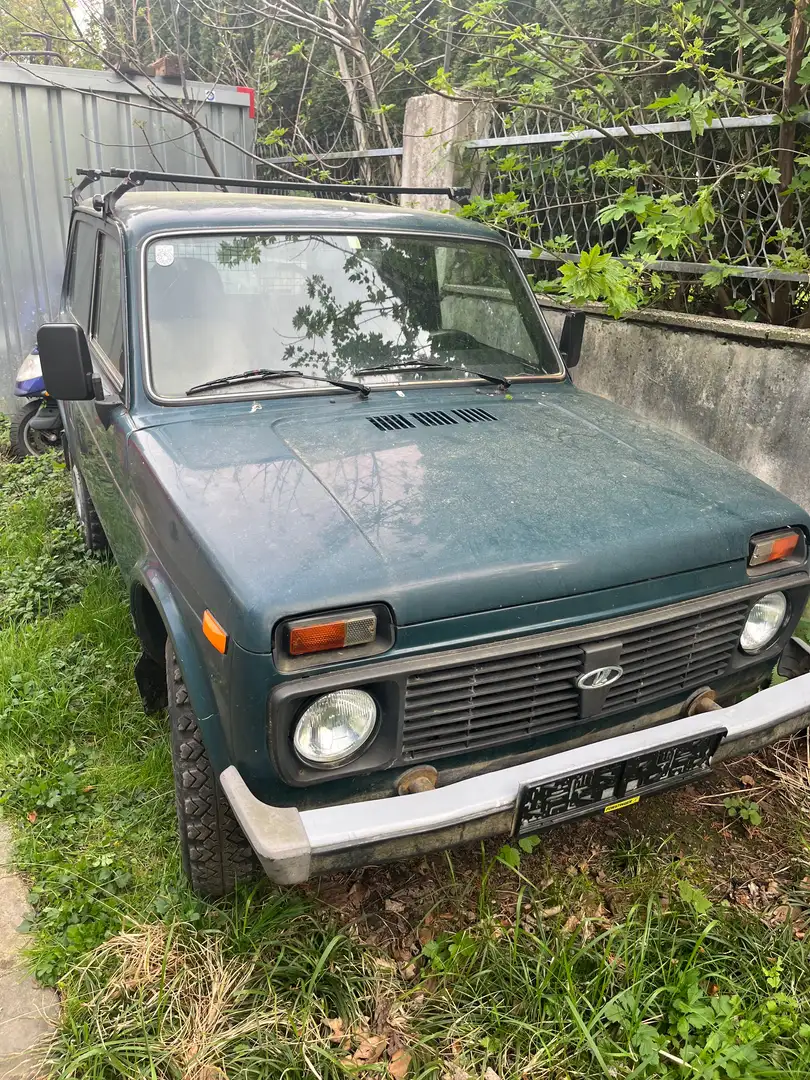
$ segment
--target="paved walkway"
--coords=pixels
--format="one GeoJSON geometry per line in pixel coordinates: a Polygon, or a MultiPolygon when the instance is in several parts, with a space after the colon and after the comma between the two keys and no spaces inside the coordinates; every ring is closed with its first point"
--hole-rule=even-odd
{"type": "Polygon", "coordinates": [[[26,973],[19,955],[26,942],[26,937],[15,931],[27,913],[26,885],[8,870],[10,838],[8,829],[0,822],[0,1080],[34,1080],[41,1075],[36,1066],[35,1049],[42,1046],[58,1014],[58,999],[54,992],[40,987],[26,973]]]}

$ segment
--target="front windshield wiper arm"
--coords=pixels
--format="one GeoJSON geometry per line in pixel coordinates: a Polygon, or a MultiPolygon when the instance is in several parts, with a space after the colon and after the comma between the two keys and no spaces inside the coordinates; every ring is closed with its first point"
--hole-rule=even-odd
{"type": "Polygon", "coordinates": [[[485,381],[501,386],[505,391],[511,387],[511,381],[503,376],[499,376],[472,370],[455,365],[450,365],[426,361],[412,360],[398,364],[374,366],[353,370],[354,375],[370,375],[390,373],[402,373],[410,371],[422,371],[441,370],[446,371],[463,370],[485,381]]]}
{"type": "Polygon", "coordinates": [[[306,374],[296,370],[255,369],[206,381],[190,388],[186,391],[186,397],[209,389],[213,389],[237,384],[294,377],[313,382],[324,382],[345,390],[359,393],[364,397],[368,397],[371,389],[359,383],[306,374]]]}

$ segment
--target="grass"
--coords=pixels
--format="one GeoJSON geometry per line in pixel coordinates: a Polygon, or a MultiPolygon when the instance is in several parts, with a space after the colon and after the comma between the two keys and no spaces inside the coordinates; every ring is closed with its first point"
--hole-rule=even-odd
{"type": "Polygon", "coordinates": [[[720,773],[713,785],[660,798],[617,820],[588,822],[554,832],[541,844],[490,846],[334,877],[299,890],[281,890],[261,882],[214,906],[192,897],[180,873],[165,718],[144,716],[131,674],[137,653],[116,568],[85,558],[71,523],[67,480],[57,459],[18,464],[0,463],[0,800],[15,834],[15,861],[32,886],[26,955],[39,980],[58,987],[64,1011],[42,1071],[54,1078],[163,1078],[197,1080],[379,1076],[402,1080],[531,1080],[805,1078],[810,1074],[810,988],[804,928],[810,897],[806,833],[810,761],[802,741],[720,773]]]}

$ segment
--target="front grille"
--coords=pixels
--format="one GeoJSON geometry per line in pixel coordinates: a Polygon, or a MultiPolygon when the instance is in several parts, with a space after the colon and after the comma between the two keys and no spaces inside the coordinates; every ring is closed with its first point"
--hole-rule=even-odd
{"type": "MultiPolygon", "coordinates": [[[[580,719],[580,697],[575,680],[583,673],[584,652],[577,642],[523,653],[440,668],[407,677],[404,715],[403,758],[410,760],[422,760],[516,741],[572,725],[580,719]]],[[[668,622],[636,627],[619,635],[606,634],[602,640],[622,642],[619,662],[625,673],[608,692],[601,716],[664,699],[700,687],[725,672],[738,640],[750,605],[744,601],[686,615],[668,622]]]]}
{"type": "Polygon", "coordinates": [[[724,672],[741,634],[750,605],[743,602],[623,634],[620,663],[624,670],[623,676],[609,691],[604,712],[612,712],[663,699],[677,693],[704,685],[724,672]]]}
{"type": "Polygon", "coordinates": [[[433,756],[513,741],[577,719],[579,695],[574,683],[581,670],[582,652],[578,645],[436,670],[408,677],[406,691],[403,754],[407,757],[433,756]]]}

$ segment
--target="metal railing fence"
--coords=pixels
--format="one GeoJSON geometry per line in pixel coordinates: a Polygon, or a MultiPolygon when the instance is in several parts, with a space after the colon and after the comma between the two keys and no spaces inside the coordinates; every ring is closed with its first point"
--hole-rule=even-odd
{"type": "MultiPolygon", "coordinates": [[[[552,265],[575,257],[598,244],[603,251],[620,256],[627,254],[639,224],[631,214],[609,220],[601,216],[631,185],[640,194],[674,196],[682,206],[694,203],[700,189],[709,187],[715,218],[671,257],[658,257],[650,267],[682,278],[701,278],[714,262],[728,267],[724,296],[742,312],[744,305],[767,307],[774,299],[774,292],[789,283],[792,293],[807,285],[810,266],[810,191],[810,168],[794,189],[791,228],[786,231],[780,218],[780,186],[776,160],[780,118],[772,113],[749,117],[718,117],[693,139],[688,120],[582,130],[519,130],[496,115],[492,122],[497,134],[467,144],[468,164],[485,198],[512,192],[525,208],[506,229],[516,247],[527,257],[532,248],[541,250],[540,259],[552,265]]],[[[798,126],[798,153],[810,151],[810,117],[805,114],[798,126]]]]}

